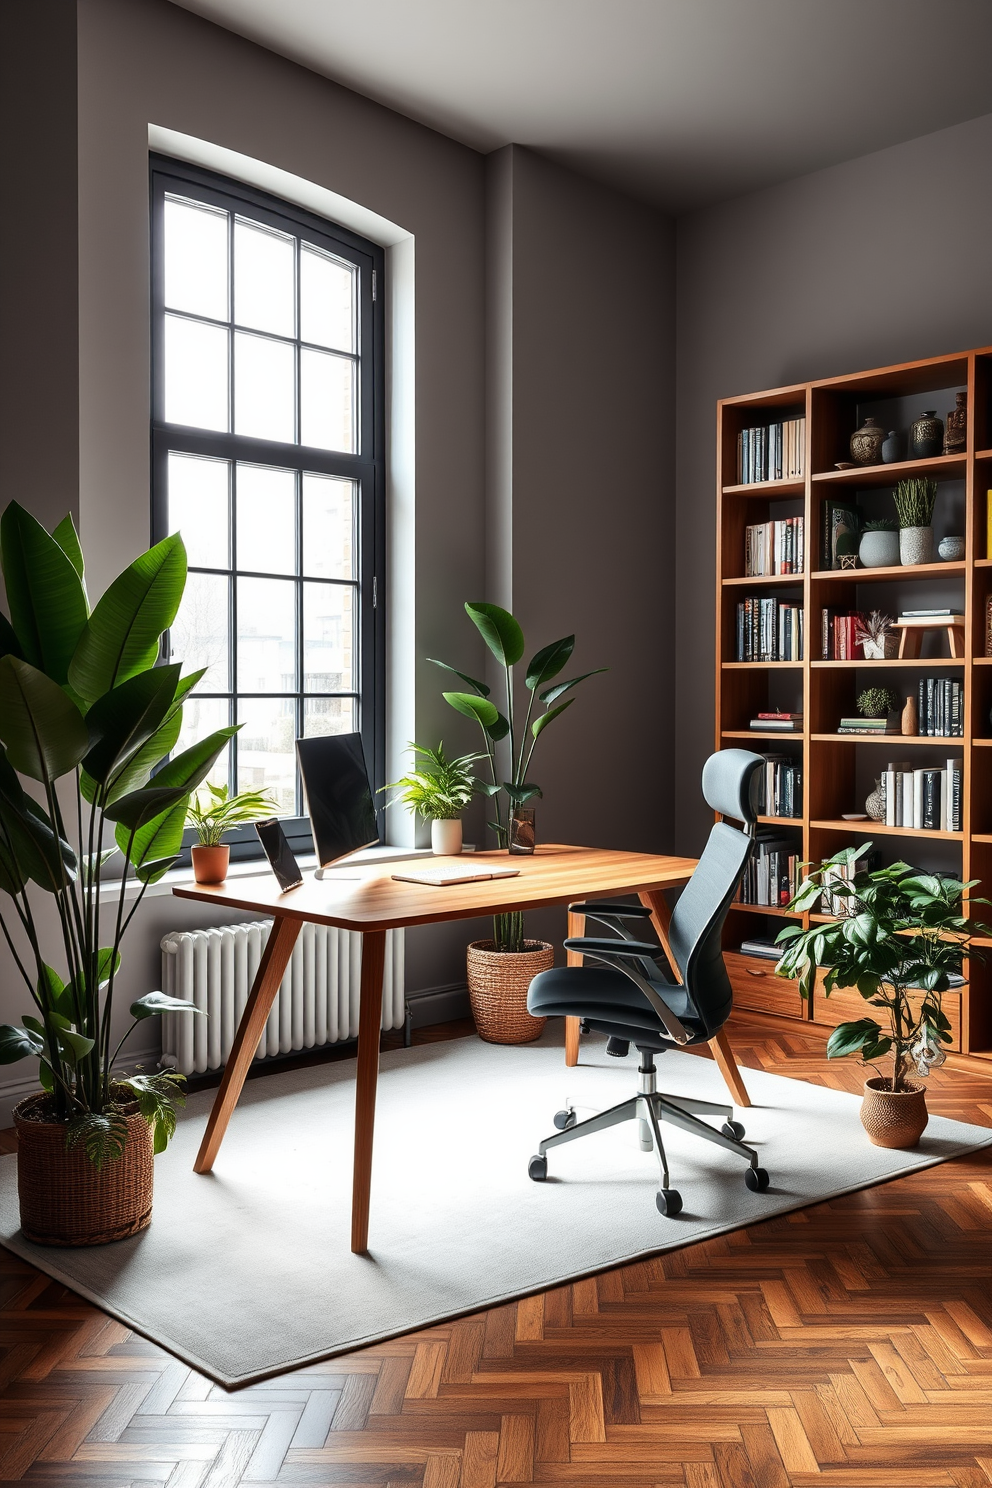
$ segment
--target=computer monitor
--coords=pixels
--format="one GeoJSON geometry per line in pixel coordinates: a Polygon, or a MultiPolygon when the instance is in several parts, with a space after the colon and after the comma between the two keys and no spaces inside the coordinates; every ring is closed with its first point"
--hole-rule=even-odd
{"type": "Polygon", "coordinates": [[[360,733],[297,739],[296,745],[307,801],[319,871],[351,853],[377,844],[379,839],[373,797],[368,777],[360,733]]]}

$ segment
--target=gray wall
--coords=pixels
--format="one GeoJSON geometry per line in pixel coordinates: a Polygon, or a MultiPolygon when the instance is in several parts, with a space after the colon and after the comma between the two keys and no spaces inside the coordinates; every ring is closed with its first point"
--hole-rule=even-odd
{"type": "Polygon", "coordinates": [[[699,769],[713,746],[715,463],[715,404],[719,398],[992,343],[992,115],[680,219],[677,251],[678,509],[676,850],[697,852],[710,820],[698,794],[699,769]]]}

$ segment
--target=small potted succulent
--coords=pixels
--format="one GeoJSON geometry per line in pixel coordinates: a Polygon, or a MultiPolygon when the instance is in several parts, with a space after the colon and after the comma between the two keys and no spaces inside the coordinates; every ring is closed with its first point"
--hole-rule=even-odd
{"type": "Polygon", "coordinates": [[[859,557],[863,568],[873,568],[895,566],[900,564],[899,540],[896,520],[889,518],[868,521],[864,524],[859,547],[859,557]]]}
{"type": "Polygon", "coordinates": [[[461,854],[463,840],[461,815],[479,788],[480,783],[468,767],[485,756],[473,753],[449,760],[444,753],[442,740],[435,749],[411,742],[408,746],[414,757],[415,766],[419,756],[423,761],[422,767],[382,788],[401,792],[388,804],[402,803],[431,825],[431,846],[435,855],[447,856],[461,854]]]}
{"type": "MultiPolygon", "coordinates": [[[[815,911],[825,891],[844,900],[845,915],[831,923],[816,922],[806,931],[795,925],[784,928],[776,940],[783,950],[777,974],[798,979],[801,996],[808,999],[820,970],[824,997],[837,988],[856,988],[868,1007],[883,1014],[884,1028],[872,1015],[838,1025],[831,1034],[826,1051],[831,1059],[855,1054],[876,1073],[865,1081],[861,1120],[873,1145],[894,1148],[915,1148],[928,1121],[923,1078],[946,1059],[942,1046],[951,1042],[950,1024],[940,1005],[951,974],[960,972],[963,956],[982,957],[973,938],[992,935],[991,927],[962,915],[962,896],[978,884],[919,872],[902,861],[870,872],[856,866],[873,845],[868,841],[812,866],[789,907],[793,911],[815,911]],[[877,1063],[888,1059],[887,1069],[877,1063]]],[[[989,904],[989,900],[970,896],[970,907],[989,904]]]]}
{"type": "Polygon", "coordinates": [[[856,701],[858,717],[866,719],[876,719],[887,718],[889,714],[901,708],[902,698],[893,689],[886,687],[870,687],[860,692],[856,701]]]}
{"type": "Polygon", "coordinates": [[[227,786],[208,783],[190,799],[186,814],[186,824],[197,831],[198,843],[190,849],[195,881],[200,884],[216,884],[224,881],[229,867],[230,846],[222,840],[224,835],[236,827],[270,816],[279,810],[278,803],[264,790],[248,790],[231,797],[227,786]]]}
{"type": "Polygon", "coordinates": [[[865,660],[882,660],[894,658],[898,652],[899,638],[892,630],[893,618],[878,610],[872,610],[869,614],[857,616],[855,623],[855,638],[863,647],[865,660]]]}
{"type": "Polygon", "coordinates": [[[924,478],[911,478],[898,481],[894,496],[899,524],[899,541],[900,563],[906,567],[932,563],[934,550],[932,522],[937,492],[937,481],[924,478]]]}

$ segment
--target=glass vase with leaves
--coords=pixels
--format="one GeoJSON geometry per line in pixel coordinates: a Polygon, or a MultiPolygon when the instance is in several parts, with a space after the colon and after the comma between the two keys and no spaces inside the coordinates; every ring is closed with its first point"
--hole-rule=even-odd
{"type": "MultiPolygon", "coordinates": [[[[515,668],[525,655],[526,644],[522,628],[511,613],[495,604],[466,601],[464,608],[502,670],[503,709],[494,703],[490,686],[433,657],[432,662],[455,675],[472,690],[444,692],[443,697],[457,712],[476,721],[481,729],[491,780],[480,783],[480,790],[492,800],[494,817],[490,824],[501,847],[508,846],[513,811],[543,794],[541,787],[528,778],[535,748],[545,729],[565,712],[576,699],[564,696],[590,677],[607,670],[603,667],[559,682],[553,682],[570,660],[576,640],[572,634],[539,649],[527,664],[524,679],[527,698],[522,717],[515,691],[515,668]]],[[[518,952],[524,950],[523,913],[511,913],[494,917],[494,940],[497,951],[518,952]]]]}

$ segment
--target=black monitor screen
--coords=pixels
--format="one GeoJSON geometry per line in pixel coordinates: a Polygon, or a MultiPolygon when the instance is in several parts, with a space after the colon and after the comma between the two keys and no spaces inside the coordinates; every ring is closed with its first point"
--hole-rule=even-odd
{"type": "Polygon", "coordinates": [[[348,854],[378,843],[378,833],[372,792],[370,787],[360,734],[351,734],[300,739],[296,742],[318,862],[322,868],[348,854]]]}

